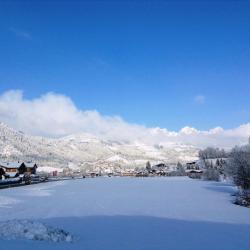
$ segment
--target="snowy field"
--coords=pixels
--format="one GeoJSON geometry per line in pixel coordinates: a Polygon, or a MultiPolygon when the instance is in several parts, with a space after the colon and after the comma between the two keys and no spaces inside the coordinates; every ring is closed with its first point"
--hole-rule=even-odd
{"type": "MultiPolygon", "coordinates": [[[[231,194],[235,191],[234,187],[228,184],[194,180],[184,177],[174,177],[170,178],[100,178],[64,181],[64,182],[45,183],[36,185],[0,190],[0,249],[26,249],[49,249],[124,250],[148,250],[161,249],[180,250],[185,249],[196,250],[229,250],[250,249],[250,209],[237,206],[231,203],[233,198],[231,194]],[[57,232],[62,232],[64,238],[73,236],[73,242],[69,241],[55,242],[46,239],[30,240],[30,236],[37,228],[46,231],[47,229],[44,225],[55,228],[57,232]],[[24,232],[23,225],[30,227],[29,237],[24,238],[20,237],[20,231],[24,232]],[[12,232],[11,225],[18,225],[19,231],[12,232]]],[[[60,239],[60,235],[52,234],[60,239]]]]}

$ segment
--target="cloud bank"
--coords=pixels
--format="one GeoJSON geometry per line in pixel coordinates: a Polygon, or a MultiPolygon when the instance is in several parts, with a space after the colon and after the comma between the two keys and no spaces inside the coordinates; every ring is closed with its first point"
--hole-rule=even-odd
{"type": "Polygon", "coordinates": [[[205,96],[203,95],[197,95],[196,97],[195,95],[194,101],[198,104],[204,104],[205,102],[205,96]]]}
{"type": "Polygon", "coordinates": [[[64,95],[52,93],[48,93],[37,98],[30,100],[24,98],[21,90],[11,90],[0,95],[0,121],[18,130],[22,130],[26,133],[34,135],[53,137],[58,137],[76,133],[89,133],[106,140],[119,140],[131,142],[138,141],[149,144],[159,144],[167,146],[172,146],[176,144],[187,144],[202,148],[208,146],[212,146],[229,148],[237,144],[242,144],[247,143],[247,139],[250,134],[250,123],[242,125],[233,129],[225,130],[220,127],[214,128],[207,131],[202,131],[189,127],[183,127],[179,132],[170,131],[164,128],[148,128],[140,125],[128,123],[118,116],[107,116],[101,115],[97,110],[79,110],[70,98],[64,95]]]}

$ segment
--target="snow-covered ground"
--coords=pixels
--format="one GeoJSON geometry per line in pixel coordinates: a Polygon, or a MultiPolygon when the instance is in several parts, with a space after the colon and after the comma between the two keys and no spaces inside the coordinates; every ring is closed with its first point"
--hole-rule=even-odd
{"type": "Polygon", "coordinates": [[[250,249],[250,209],[232,204],[232,194],[235,190],[234,186],[224,183],[207,182],[189,179],[185,177],[159,178],[100,178],[64,181],[64,182],[45,183],[36,185],[0,190],[0,237],[0,249],[62,249],[125,250],[143,250],[166,249],[215,250],[250,249]],[[8,240],[4,238],[4,224],[7,220],[20,226],[24,222],[25,227],[30,223],[36,227],[41,228],[47,232],[47,226],[57,232],[62,229],[74,236],[73,242],[34,241],[26,237],[18,237],[20,230],[16,233],[17,237],[11,237],[11,228],[8,229],[8,240]],[[14,240],[10,238],[18,238],[14,240]]]}

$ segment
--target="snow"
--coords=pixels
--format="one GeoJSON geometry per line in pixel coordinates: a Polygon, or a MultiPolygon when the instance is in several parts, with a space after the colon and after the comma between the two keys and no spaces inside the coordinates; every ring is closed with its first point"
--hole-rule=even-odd
{"type": "Polygon", "coordinates": [[[43,223],[39,222],[35,222],[27,220],[14,220],[10,221],[0,222],[0,237],[3,238],[11,240],[20,239],[36,240],[43,241],[49,241],[58,242],[62,241],[71,242],[73,241],[73,237],[68,233],[63,230],[59,229],[55,229],[43,223]]]}
{"type": "Polygon", "coordinates": [[[134,163],[138,160],[143,160],[143,167],[147,161],[163,161],[169,163],[175,163],[189,159],[197,159],[197,155],[198,149],[188,145],[185,146],[177,144],[173,144],[169,147],[158,148],[150,144],[146,144],[139,141],[133,143],[120,141],[112,141],[101,139],[89,134],[77,134],[59,138],[48,138],[37,137],[25,134],[10,128],[0,122],[0,147],[1,157],[8,161],[14,161],[17,159],[21,159],[24,161],[31,161],[35,163],[39,166],[45,166],[59,168],[63,168],[68,167],[68,163],[77,166],[82,165],[85,169],[87,166],[81,163],[88,163],[92,166],[90,168],[98,166],[101,161],[103,166],[109,166],[110,164],[120,166],[124,169],[135,167],[134,163]]]}
{"type": "Polygon", "coordinates": [[[60,172],[58,173],[63,172],[63,169],[61,168],[52,167],[48,166],[41,166],[43,167],[38,167],[37,170],[37,172],[40,172],[51,173],[55,171],[60,172]]]}
{"type": "Polygon", "coordinates": [[[12,206],[9,206],[17,203],[20,201],[17,199],[15,199],[13,198],[0,195],[0,208],[9,208],[12,206]]]}
{"type": "MultiPolygon", "coordinates": [[[[64,242],[56,243],[49,241],[32,241],[22,235],[15,240],[0,240],[0,249],[66,249],[123,250],[127,249],[144,250],[166,249],[177,250],[187,249],[194,250],[227,249],[225,250],[249,249],[250,241],[250,209],[234,205],[232,195],[236,190],[234,186],[224,183],[209,182],[181,177],[143,178],[104,178],[100,177],[59,182],[47,183],[1,190],[0,205],[0,223],[6,223],[14,225],[18,221],[17,226],[24,221],[31,223],[40,223],[56,229],[61,228],[78,239],[71,243],[64,242]]],[[[4,227],[0,224],[2,236],[4,227]]],[[[11,230],[15,230],[15,226],[11,230]]]]}
{"type": "Polygon", "coordinates": [[[105,160],[108,162],[122,162],[126,164],[130,162],[129,161],[125,159],[118,155],[113,155],[115,156],[112,156],[105,160]]]}

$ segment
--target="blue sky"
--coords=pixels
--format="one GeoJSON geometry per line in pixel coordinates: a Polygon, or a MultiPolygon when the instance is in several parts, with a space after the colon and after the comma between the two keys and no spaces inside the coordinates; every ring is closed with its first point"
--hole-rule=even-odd
{"type": "Polygon", "coordinates": [[[0,2],[0,94],[16,88],[24,91],[24,98],[29,99],[36,98],[48,92],[60,93],[71,98],[77,107],[82,110],[97,110],[104,115],[119,115],[126,121],[151,127],[159,126],[176,131],[187,125],[204,130],[218,126],[228,129],[250,122],[250,1],[244,1],[154,1],[75,1],[71,2],[47,1],[9,1],[0,2]]]}

